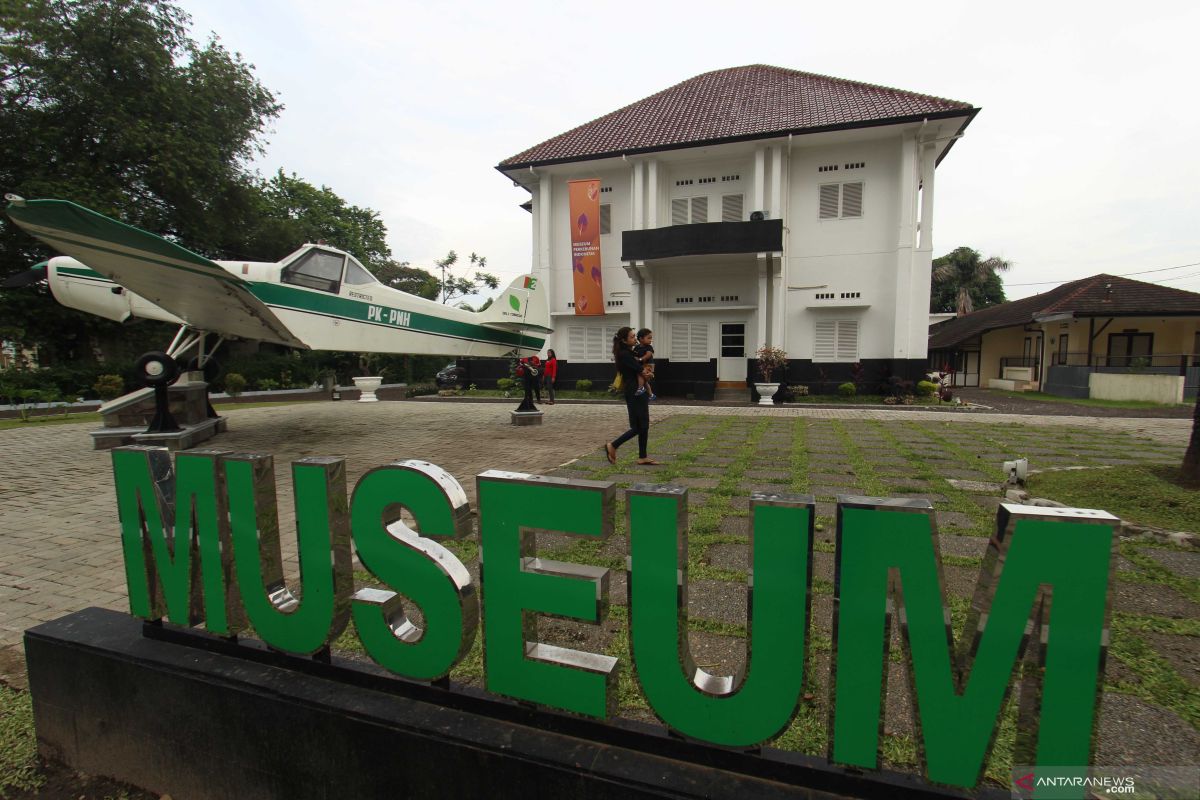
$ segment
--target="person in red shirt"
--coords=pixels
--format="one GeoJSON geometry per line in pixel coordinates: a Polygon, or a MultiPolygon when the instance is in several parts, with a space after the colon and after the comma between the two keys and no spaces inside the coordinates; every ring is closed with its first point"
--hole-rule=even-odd
{"type": "Polygon", "coordinates": [[[554,386],[557,375],[557,359],[554,350],[549,349],[543,367],[544,382],[548,398],[548,404],[555,404],[555,395],[554,386]]]}

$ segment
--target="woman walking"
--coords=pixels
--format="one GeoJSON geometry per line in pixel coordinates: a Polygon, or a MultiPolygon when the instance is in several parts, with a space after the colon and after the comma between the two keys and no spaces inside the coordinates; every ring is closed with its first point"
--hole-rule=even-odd
{"type": "Polygon", "coordinates": [[[555,395],[554,386],[557,374],[557,359],[554,349],[549,349],[543,367],[543,371],[545,386],[548,396],[548,404],[555,404],[555,395]]]}
{"type": "Polygon", "coordinates": [[[654,465],[659,463],[648,457],[647,452],[649,428],[650,424],[647,393],[637,394],[638,376],[642,371],[644,360],[649,357],[649,352],[641,358],[634,354],[633,348],[638,339],[631,327],[621,327],[613,338],[613,354],[621,380],[630,426],[628,430],[612,441],[605,443],[604,448],[609,462],[615,464],[617,459],[617,447],[636,436],[638,440],[639,452],[638,465],[654,465]]]}

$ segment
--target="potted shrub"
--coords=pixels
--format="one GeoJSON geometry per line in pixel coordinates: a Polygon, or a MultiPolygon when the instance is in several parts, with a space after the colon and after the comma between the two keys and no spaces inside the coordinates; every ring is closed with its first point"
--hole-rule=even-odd
{"type": "Polygon", "coordinates": [[[764,345],[756,352],[757,368],[762,381],[754,384],[760,398],[759,405],[772,405],[774,396],[779,388],[779,382],[772,382],[772,375],[778,371],[785,371],[787,366],[787,353],[781,349],[764,345]]]}

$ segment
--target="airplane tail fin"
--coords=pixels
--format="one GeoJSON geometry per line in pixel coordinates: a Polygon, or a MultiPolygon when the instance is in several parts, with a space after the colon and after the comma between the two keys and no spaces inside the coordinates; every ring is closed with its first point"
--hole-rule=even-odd
{"type": "Polygon", "coordinates": [[[489,307],[478,313],[479,323],[487,327],[513,331],[530,331],[546,333],[552,332],[552,328],[545,289],[542,280],[531,275],[524,275],[517,278],[503,291],[489,307]]]}

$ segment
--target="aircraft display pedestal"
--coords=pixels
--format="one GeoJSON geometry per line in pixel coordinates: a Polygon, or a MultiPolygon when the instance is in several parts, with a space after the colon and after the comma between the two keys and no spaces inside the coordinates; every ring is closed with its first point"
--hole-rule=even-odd
{"type": "Polygon", "coordinates": [[[540,411],[519,411],[515,410],[510,412],[511,418],[511,423],[516,426],[541,425],[543,421],[544,412],[540,411]]]}
{"type": "Polygon", "coordinates": [[[210,417],[206,382],[201,371],[185,372],[168,390],[168,399],[171,412],[180,427],[179,431],[147,433],[147,428],[155,414],[154,390],[149,387],[132,392],[102,405],[100,409],[104,427],[92,432],[93,448],[99,450],[134,444],[165,446],[172,450],[189,449],[227,429],[227,420],[220,417],[210,417]]]}

